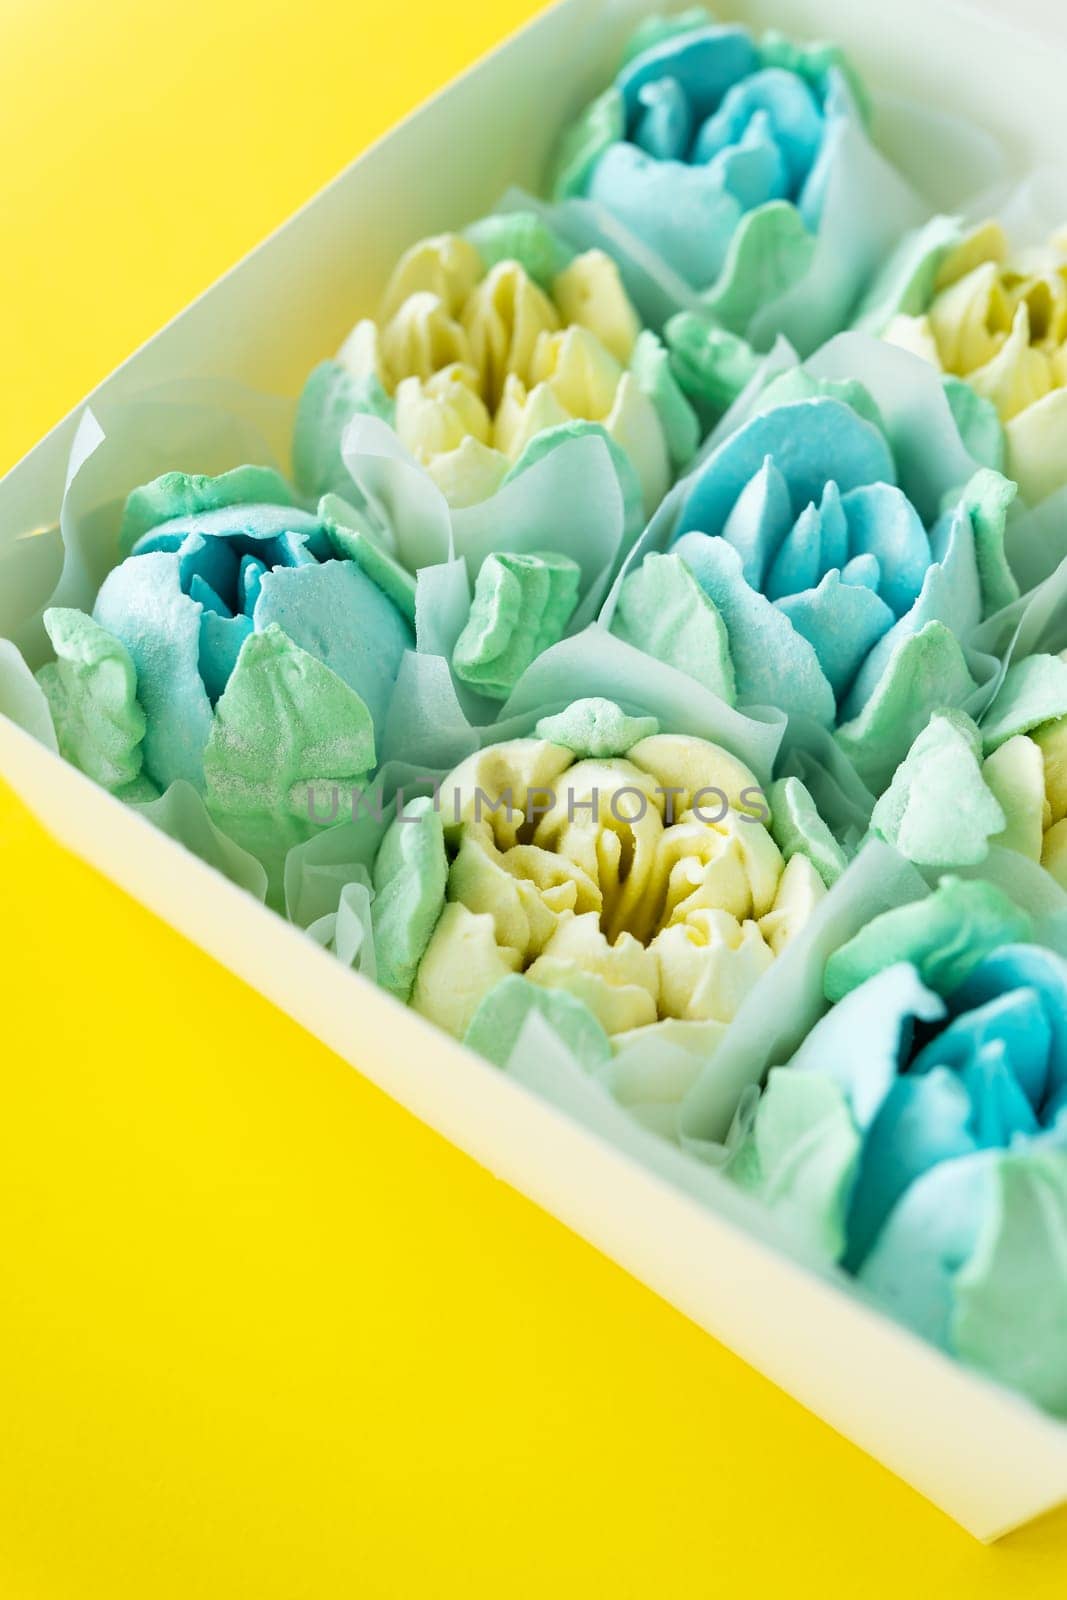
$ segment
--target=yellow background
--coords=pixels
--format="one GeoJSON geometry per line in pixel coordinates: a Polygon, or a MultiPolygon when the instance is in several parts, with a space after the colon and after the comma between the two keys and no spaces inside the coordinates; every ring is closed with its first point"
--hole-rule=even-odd
{"type": "MultiPolygon", "coordinates": [[[[724,1595],[1061,1595],[1067,1559],[1067,1511],[987,1551],[597,1254],[430,1134],[227,974],[54,845],[0,789],[3,1098],[0,1104],[0,1595],[5,1600],[332,1600],[336,1597],[520,1597],[724,1595]]],[[[95,382],[389,124],[537,9],[535,0],[448,5],[439,0],[187,0],[173,9],[138,0],[4,0],[0,23],[0,162],[6,191],[0,254],[5,359],[0,394],[0,466],[8,466],[95,382]]]]}

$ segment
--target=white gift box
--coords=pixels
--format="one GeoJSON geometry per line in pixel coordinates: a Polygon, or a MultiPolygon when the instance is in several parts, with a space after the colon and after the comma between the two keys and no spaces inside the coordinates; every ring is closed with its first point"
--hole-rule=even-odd
{"type": "MultiPolygon", "coordinates": [[[[432,1127],[592,1242],[844,1434],[889,1466],[980,1538],[989,1540],[1067,1499],[1067,1427],[951,1361],[826,1276],[810,1272],[752,1229],[749,1202],[710,1172],[699,1201],[671,1180],[675,1158],[666,1146],[656,1173],[564,1112],[483,1062],[360,977],[85,778],[6,716],[0,697],[0,771],[58,838],[252,985],[432,1127]]],[[[481,216],[514,183],[538,190],[557,131],[612,75],[623,38],[650,8],[647,0],[563,0],[394,130],[98,387],[85,403],[101,413],[149,387],[174,378],[227,377],[268,393],[295,394],[312,364],[337,346],[359,312],[372,307],[393,261],[412,240],[481,216]]],[[[729,8],[739,20],[845,44],[877,94],[925,105],[928,142],[888,99],[875,126],[885,148],[906,169],[953,147],[941,113],[967,114],[1000,138],[1019,168],[1038,161],[1066,128],[1067,27],[1047,12],[1062,46],[946,0],[899,0],[884,9],[853,0],[756,0],[729,8]]],[[[49,595],[59,568],[58,515],[82,407],[77,408],[0,483],[0,635],[14,636],[49,595]]],[[[1044,25],[1040,0],[1013,9],[1032,28],[1044,25]]],[[[924,174],[951,194],[952,172],[924,174]]]]}

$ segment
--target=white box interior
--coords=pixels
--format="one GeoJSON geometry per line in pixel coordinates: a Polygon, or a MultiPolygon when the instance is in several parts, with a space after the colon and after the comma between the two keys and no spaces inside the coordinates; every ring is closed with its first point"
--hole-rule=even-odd
{"type": "MultiPolygon", "coordinates": [[[[0,715],[0,770],[58,838],[250,983],[426,1122],[591,1241],[985,1540],[1067,1499],[1067,1428],[954,1363],[749,1231],[752,1210],[742,1196],[713,1181],[702,1205],[671,1183],[669,1153],[658,1176],[446,1038],[189,855],[0,715]]],[[[538,189],[557,128],[611,77],[623,37],[651,7],[645,0],[564,0],[388,135],[104,382],[88,400],[108,404],[172,377],[224,376],[272,392],[295,395],[311,364],[332,352],[359,312],[373,306],[390,264],[411,240],[484,214],[511,183],[538,189]]],[[[748,0],[730,7],[732,17],[810,38],[831,37],[848,47],[874,90],[972,116],[1002,137],[1013,162],[1021,166],[1054,154],[1067,127],[1067,22],[1055,22],[1061,47],[953,0],[897,0],[891,9],[851,0],[748,0]]],[[[59,569],[58,513],[77,415],[73,412],[0,483],[0,635],[11,634],[49,595],[59,569]]],[[[1033,0],[1025,21],[1044,20],[1033,0]]]]}

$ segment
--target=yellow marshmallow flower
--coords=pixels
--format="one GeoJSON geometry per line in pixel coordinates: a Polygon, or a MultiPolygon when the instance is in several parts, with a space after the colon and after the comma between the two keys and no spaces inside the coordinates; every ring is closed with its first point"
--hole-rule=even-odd
{"type": "Polygon", "coordinates": [[[1024,498],[1035,505],[1067,480],[1067,229],[1052,237],[1046,246],[1013,256],[1001,226],[989,221],[973,231],[946,255],[937,272],[934,296],[922,316],[898,314],[889,322],[883,337],[929,360],[944,372],[961,379],[995,406],[1005,429],[1007,475],[1018,483],[1024,498]]]}
{"type": "Polygon", "coordinates": [[[727,1025],[749,991],[811,914],[825,887],[807,855],[797,852],[787,861],[769,832],[770,811],[752,772],[721,748],[695,737],[656,734],[640,739],[623,757],[577,757],[569,748],[542,738],[516,739],[470,756],[442,785],[438,802],[449,859],[447,900],[419,966],[410,1000],[415,1009],[462,1039],[481,1001],[501,979],[515,972],[548,989],[564,990],[583,1001],[613,1038],[688,1023],[727,1025]]]}
{"type": "Polygon", "coordinates": [[[552,279],[550,293],[540,287],[517,260],[504,259],[487,269],[477,248],[461,235],[446,234],[419,242],[401,258],[387,286],[378,323],[366,318],[356,325],[339,353],[339,360],[354,377],[374,376],[396,400],[395,430],[407,450],[422,464],[454,507],[474,504],[494,493],[530,441],[544,430],[575,420],[598,423],[629,456],[640,483],[646,515],[654,511],[673,479],[670,447],[657,407],[628,368],[642,330],[612,259],[596,249],[577,256],[552,279]]]}

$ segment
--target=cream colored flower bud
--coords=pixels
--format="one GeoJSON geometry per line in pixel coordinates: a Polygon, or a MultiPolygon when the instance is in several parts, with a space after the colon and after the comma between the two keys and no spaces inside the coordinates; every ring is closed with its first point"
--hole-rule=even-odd
{"type": "Polygon", "coordinates": [[[338,360],[356,379],[373,376],[387,388],[388,382],[381,346],[381,335],[377,324],[372,319],[364,319],[357,323],[338,352],[338,360]]]}
{"type": "Polygon", "coordinates": [[[680,1021],[727,1023],[759,977],[808,919],[824,888],[806,855],[795,854],[787,867],[765,824],[748,811],[759,789],[751,772],[725,751],[701,739],[657,734],[638,743],[622,758],[577,760],[564,746],[530,738],[483,749],[458,768],[441,788],[439,804],[451,861],[448,889],[450,913],[438,923],[416,979],[411,1004],[460,1035],[503,970],[523,972],[532,983],[565,990],[584,1001],[612,1036],[680,1021]]]}
{"type": "Polygon", "coordinates": [[[513,373],[527,381],[534,349],[541,334],[559,329],[560,319],[552,303],[516,261],[503,261],[495,266],[469,296],[462,314],[462,321],[469,342],[470,358],[481,374],[483,395],[492,410],[499,404],[508,374],[513,373]]]}
{"type": "Polygon", "coordinates": [[[1011,737],[985,760],[982,775],[1007,818],[1006,829],[992,841],[1042,864],[1063,887],[1067,889],[1067,716],[1053,720],[1030,732],[1011,737]]]}
{"type": "Polygon", "coordinates": [[[572,415],[559,400],[548,383],[538,383],[529,392],[518,375],[510,374],[506,380],[502,398],[495,417],[493,430],[495,446],[512,461],[516,461],[529,442],[546,429],[558,426],[568,421],[572,415]]]}
{"type": "Polygon", "coordinates": [[[616,263],[603,251],[591,250],[576,257],[554,281],[552,287],[553,298],[565,324],[574,324],[589,330],[612,356],[624,365],[628,363],[642,327],[623,286],[616,263]]]}
{"type": "Polygon", "coordinates": [[[454,364],[437,372],[425,380],[415,377],[404,378],[397,387],[395,429],[402,444],[420,463],[429,464],[438,455],[457,449],[467,436],[489,444],[491,429],[489,414],[473,386],[477,376],[469,369],[454,364]]]}
{"type": "Polygon", "coordinates": [[[536,343],[527,368],[527,376],[530,384],[547,383],[571,415],[599,421],[611,412],[624,370],[589,330],[572,326],[557,332],[544,334],[536,343]]]}
{"type": "Polygon", "coordinates": [[[391,320],[411,296],[428,291],[440,300],[448,315],[458,317],[471,292],[485,271],[477,249],[459,234],[444,234],[427,238],[413,245],[400,259],[391,276],[383,297],[380,316],[383,324],[391,320]]]}
{"type": "Polygon", "coordinates": [[[381,340],[382,356],[387,373],[394,385],[410,376],[427,380],[442,369],[457,364],[469,367],[474,365],[470,343],[463,327],[451,315],[444,301],[428,290],[410,296],[382,330],[381,340]]]}

